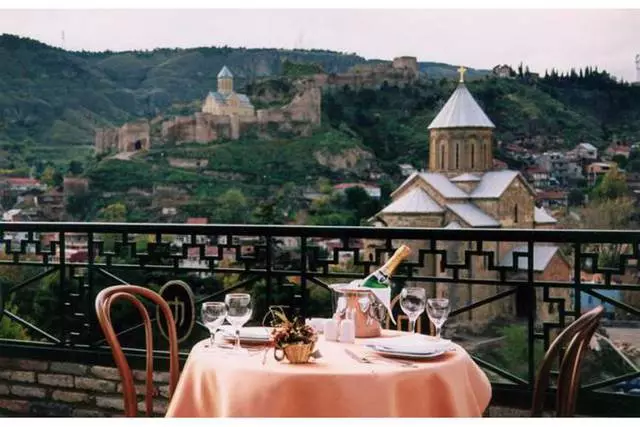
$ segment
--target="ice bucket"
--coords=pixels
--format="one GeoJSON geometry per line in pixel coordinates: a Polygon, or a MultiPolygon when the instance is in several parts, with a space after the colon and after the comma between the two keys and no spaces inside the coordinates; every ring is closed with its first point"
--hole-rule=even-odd
{"type": "Polygon", "coordinates": [[[377,337],[381,335],[381,323],[385,318],[387,310],[384,305],[375,296],[368,288],[360,288],[348,286],[344,284],[331,285],[332,290],[338,295],[336,313],[339,319],[345,319],[347,312],[351,312],[355,313],[354,318],[356,338],[364,338],[377,337]]]}

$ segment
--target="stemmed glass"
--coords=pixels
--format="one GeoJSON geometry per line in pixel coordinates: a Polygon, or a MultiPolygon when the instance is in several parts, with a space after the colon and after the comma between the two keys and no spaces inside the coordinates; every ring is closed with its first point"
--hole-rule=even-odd
{"type": "Polygon", "coordinates": [[[443,325],[447,319],[450,311],[450,304],[449,299],[445,298],[431,298],[427,300],[427,306],[426,311],[428,316],[430,320],[434,325],[436,329],[436,339],[440,339],[441,330],[443,325]]]}
{"type": "Polygon", "coordinates": [[[425,309],[426,299],[426,292],[424,288],[418,287],[406,287],[402,289],[400,299],[400,306],[402,310],[409,319],[409,329],[411,333],[415,333],[415,325],[416,321],[425,309]]]}
{"type": "Polygon", "coordinates": [[[209,330],[210,334],[211,346],[213,347],[215,340],[215,335],[226,318],[227,312],[226,304],[222,302],[206,302],[202,304],[201,313],[201,317],[204,324],[209,330]]]}
{"type": "Polygon", "coordinates": [[[228,321],[233,327],[235,329],[236,339],[234,350],[239,353],[244,352],[240,345],[240,329],[251,317],[252,313],[251,298],[250,294],[242,293],[232,293],[225,296],[225,303],[227,307],[227,313],[226,317],[228,321]]]}

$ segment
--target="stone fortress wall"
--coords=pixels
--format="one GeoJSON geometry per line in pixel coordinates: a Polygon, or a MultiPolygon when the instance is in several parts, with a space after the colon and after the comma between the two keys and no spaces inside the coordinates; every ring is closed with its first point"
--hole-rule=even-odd
{"type": "Polygon", "coordinates": [[[252,129],[263,135],[273,130],[290,132],[302,136],[307,136],[321,124],[322,89],[348,85],[354,88],[378,86],[385,82],[401,86],[414,82],[420,76],[416,57],[399,57],[390,62],[357,65],[344,74],[318,74],[296,81],[297,93],[289,104],[279,108],[258,109],[255,115],[217,115],[201,112],[188,116],[180,116],[167,119],[155,118],[152,123],[160,122],[161,130],[160,135],[152,135],[150,121],[143,120],[127,123],[121,127],[96,129],[94,145],[96,153],[119,152],[131,152],[148,149],[153,145],[171,142],[177,144],[189,142],[207,143],[222,139],[238,139],[252,129]]]}

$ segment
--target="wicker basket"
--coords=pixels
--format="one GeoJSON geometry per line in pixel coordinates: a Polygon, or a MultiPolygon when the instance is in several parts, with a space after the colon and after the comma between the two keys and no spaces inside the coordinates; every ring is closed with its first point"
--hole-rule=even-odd
{"type": "Polygon", "coordinates": [[[288,345],[283,348],[284,354],[288,361],[293,364],[297,364],[308,363],[310,357],[313,352],[315,342],[306,344],[302,343],[297,343],[288,345]]]}

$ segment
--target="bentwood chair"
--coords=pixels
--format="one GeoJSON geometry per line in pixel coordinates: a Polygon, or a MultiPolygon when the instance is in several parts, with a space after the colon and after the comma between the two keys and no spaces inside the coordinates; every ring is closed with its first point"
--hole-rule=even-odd
{"type": "Polygon", "coordinates": [[[173,316],[167,303],[160,295],[149,289],[132,285],[117,285],[102,290],[96,297],[95,306],[99,323],[111,350],[122,380],[124,403],[124,415],[128,417],[137,417],[137,400],[132,371],[123,351],[111,321],[111,307],[116,300],[123,299],[127,300],[135,306],[143,319],[145,331],[146,357],[146,391],[145,395],[146,415],[151,416],[153,412],[153,397],[154,393],[153,380],[153,343],[152,326],[149,314],[144,305],[137,297],[141,296],[157,304],[165,318],[169,337],[170,376],[169,385],[169,401],[175,390],[179,376],[178,342],[176,329],[173,316]]]}
{"type": "Polygon", "coordinates": [[[585,313],[560,333],[550,346],[539,369],[535,382],[531,413],[532,417],[542,416],[545,400],[545,396],[549,382],[550,371],[556,359],[559,363],[559,372],[557,383],[555,411],[557,417],[569,417],[574,415],[579,388],[580,368],[591,339],[598,328],[599,322],[604,313],[603,307],[599,306],[585,313]]]}

